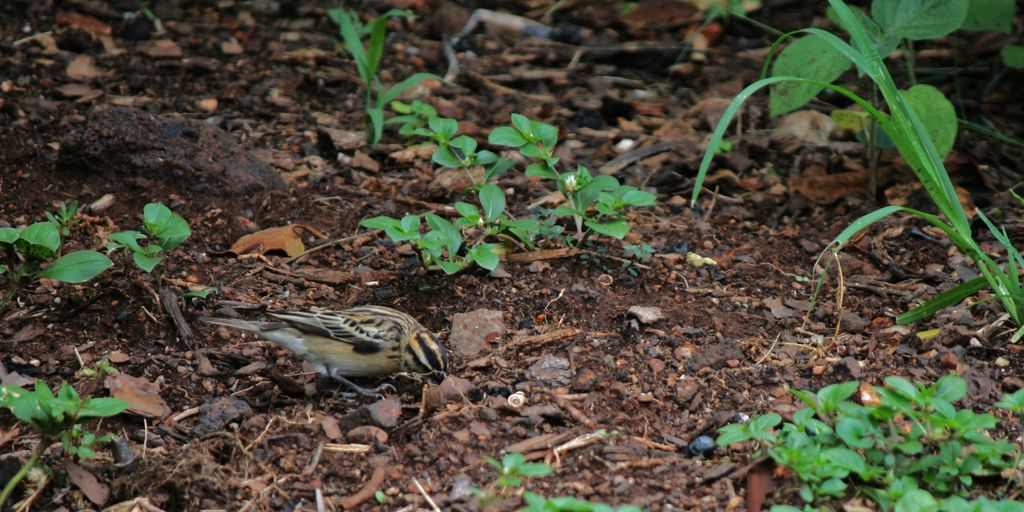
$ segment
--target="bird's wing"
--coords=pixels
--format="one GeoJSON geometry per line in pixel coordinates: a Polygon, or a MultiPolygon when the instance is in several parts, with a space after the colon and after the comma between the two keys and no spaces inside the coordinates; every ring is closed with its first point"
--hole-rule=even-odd
{"type": "Polygon", "coordinates": [[[354,352],[361,354],[371,354],[383,350],[386,346],[398,342],[401,332],[393,323],[370,316],[334,311],[320,311],[316,312],[295,311],[283,313],[270,313],[271,316],[289,323],[293,327],[305,332],[322,336],[352,345],[354,352]]]}

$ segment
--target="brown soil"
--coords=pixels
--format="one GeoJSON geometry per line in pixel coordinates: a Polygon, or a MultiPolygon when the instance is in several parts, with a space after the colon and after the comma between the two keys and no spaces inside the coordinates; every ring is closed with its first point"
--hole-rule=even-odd
{"type": "MultiPolygon", "coordinates": [[[[115,201],[102,211],[85,211],[67,247],[100,249],[108,232],[139,228],[143,204],[159,200],[190,221],[194,235],[159,266],[160,282],[118,254],[114,267],[86,286],[45,282],[24,291],[0,320],[0,364],[9,372],[105,397],[104,384],[78,370],[116,354],[118,371],[156,383],[170,415],[124,414],[96,428],[121,434],[137,459],[118,467],[107,449],[85,465],[111,492],[106,504],[144,497],[163,510],[314,510],[318,492],[332,509],[407,510],[427,507],[426,494],[443,510],[478,510],[469,487],[487,487],[496,475],[483,459],[513,450],[556,466],[555,474],[526,483],[531,491],[662,510],[744,509],[751,452],[719,448],[707,458],[690,454],[687,444],[744,414],[791,413],[796,407],[789,389],[813,389],[854,378],[877,384],[891,374],[930,382],[950,371],[968,378],[971,393],[963,405],[989,411],[1000,396],[1021,386],[1022,353],[1009,341],[1010,325],[981,331],[1002,313],[992,302],[955,308],[916,327],[896,327],[893,318],[910,304],[956,283],[971,267],[945,239],[915,220],[895,218],[878,223],[842,255],[844,294],[838,294],[834,272],[814,304],[813,263],[832,237],[872,206],[858,188],[829,206],[808,202],[789,180],[813,167],[835,173],[863,167],[863,154],[769,140],[766,98],[754,99],[732,153],[716,159],[717,175],[694,209],[688,202],[704,139],[728,98],[757,76],[769,38],[740,22],[722,25],[702,61],[673,43],[698,26],[702,15],[672,6],[679,19],[612,24],[599,3],[555,16],[585,27],[585,44],[600,48],[575,60],[572,46],[472,35],[457,83],[419,92],[478,141],[516,112],[560,126],[563,165],[585,164],[596,171],[619,154],[613,146],[622,139],[680,144],[616,171],[621,181],[659,192],[659,205],[634,212],[628,242],[649,244],[657,253],[638,267],[617,241],[600,239],[581,256],[530,264],[504,263],[504,278],[475,268],[453,276],[420,269],[414,255],[357,226],[361,218],[439,210],[462,195],[430,185],[437,170],[426,157],[398,161],[405,141],[390,130],[378,147],[337,148],[322,128],[362,131],[362,93],[350,59],[334,51],[335,28],[324,15],[331,2],[160,2],[156,12],[168,33],[155,35],[147,23],[120,20],[130,3],[15,1],[0,4],[0,225],[20,226],[40,220],[61,201],[92,202],[109,193],[115,201]],[[264,342],[196,322],[199,316],[223,314],[230,303],[257,304],[269,310],[378,304],[406,311],[446,339],[455,315],[486,308],[502,313],[506,332],[476,357],[455,357],[451,376],[469,382],[465,398],[436,397],[437,380],[400,375],[387,380],[398,389],[386,403],[324,391],[298,360],[264,342]],[[306,236],[306,247],[343,240],[295,260],[276,254],[237,258],[224,251],[246,232],[300,223],[325,233],[327,240],[306,236]],[[221,294],[192,304],[183,313],[196,338],[189,347],[159,301],[161,286],[180,293],[199,285],[217,286],[221,294]],[[89,55],[103,74],[78,81],[68,77],[68,63],[89,55]],[[195,429],[224,410],[181,413],[214,402],[235,412],[227,424],[195,429]],[[103,46],[102,30],[68,18],[73,12],[110,25],[117,52],[103,46]],[[627,312],[631,306],[659,307],[665,318],[643,325],[627,312]],[[365,424],[377,426],[367,452],[334,451],[337,444],[367,443],[365,424]],[[148,52],[154,40],[171,40],[182,54],[160,57],[148,52]],[[76,81],[98,90],[96,97],[70,95],[60,87],[76,81]],[[694,267],[685,261],[688,250],[715,259],[717,266],[694,267]],[[48,30],[56,47],[16,40],[48,30]],[[914,333],[940,327],[941,334],[922,342],[914,333]],[[524,407],[509,406],[508,395],[523,392],[524,407]],[[643,41],[643,50],[622,50],[623,41],[643,41]],[[199,102],[216,98],[212,111],[199,102]]],[[[1022,151],[963,131],[950,161],[958,182],[978,205],[1007,207],[1003,190],[1019,182],[1022,151]]],[[[390,82],[421,70],[444,74],[446,66],[429,6],[407,1],[425,20],[392,23],[383,71],[390,82]]],[[[985,100],[973,100],[988,78],[965,77],[967,108],[1004,126],[1023,110],[1008,77],[985,100]]],[[[513,214],[528,216],[528,205],[550,190],[515,171],[501,180],[513,214]]],[[[75,510],[91,506],[77,487],[58,479],[40,496],[36,510],[75,510]]],[[[25,456],[39,439],[7,414],[0,415],[0,450],[25,456]]],[[[755,16],[784,30],[813,13],[768,9],[755,16]]],[[[793,480],[777,479],[769,500],[797,504],[793,480]]],[[[888,192],[901,181],[895,159],[884,154],[888,192]]],[[[1005,416],[1000,433],[1019,437],[1021,423],[1005,416]]],[[[522,503],[512,498],[489,505],[510,511],[522,503]]],[[[62,460],[56,447],[43,460],[51,468],[62,460]]]]}

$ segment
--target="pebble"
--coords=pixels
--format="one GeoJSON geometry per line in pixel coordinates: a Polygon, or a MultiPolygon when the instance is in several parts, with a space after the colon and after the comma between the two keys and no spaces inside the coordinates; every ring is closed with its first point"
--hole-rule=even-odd
{"type": "Polygon", "coordinates": [[[388,440],[388,433],[384,430],[378,427],[370,425],[364,425],[352,429],[347,432],[345,437],[349,442],[373,445],[378,443],[381,444],[386,444],[388,440]]]}
{"type": "Polygon", "coordinates": [[[547,384],[559,386],[569,385],[573,377],[569,369],[571,364],[567,358],[547,354],[541,358],[524,372],[527,378],[547,384]]]}
{"type": "Polygon", "coordinates": [[[628,313],[644,324],[652,324],[666,318],[660,307],[648,307],[636,305],[628,307],[628,313]]]}
{"type": "Polygon", "coordinates": [[[455,354],[465,357],[473,357],[485,351],[490,343],[500,341],[506,330],[503,313],[495,310],[479,309],[466,313],[459,313],[454,315],[452,321],[452,330],[448,340],[448,346],[455,354]]]}

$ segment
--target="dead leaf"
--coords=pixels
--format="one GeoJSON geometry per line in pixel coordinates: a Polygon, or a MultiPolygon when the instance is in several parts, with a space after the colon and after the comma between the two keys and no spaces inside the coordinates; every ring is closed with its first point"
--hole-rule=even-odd
{"type": "Polygon", "coordinates": [[[789,186],[791,190],[801,193],[811,201],[820,205],[830,205],[843,198],[863,195],[866,190],[868,179],[867,171],[863,170],[854,171],[825,175],[799,176],[790,180],[789,186]]]}
{"type": "Polygon", "coordinates": [[[104,76],[105,72],[94,64],[93,58],[87,55],[79,55],[70,62],[66,68],[66,75],[73,80],[80,81],[90,81],[104,76]]]}
{"type": "Polygon", "coordinates": [[[129,404],[129,411],[143,416],[163,418],[172,412],[160,395],[158,386],[141,377],[135,377],[119,372],[108,376],[105,380],[105,385],[110,391],[113,397],[123,400],[129,404]]]}
{"type": "Polygon", "coordinates": [[[89,101],[98,97],[104,93],[101,90],[92,88],[87,85],[80,83],[68,83],[56,88],[56,91],[63,97],[71,99],[77,99],[77,101],[82,102],[89,101]]]}
{"type": "Polygon", "coordinates": [[[76,12],[59,11],[56,15],[55,20],[57,25],[67,25],[73,28],[84,30],[96,36],[111,35],[113,30],[110,25],[94,17],[76,12]]]}
{"type": "Polygon", "coordinates": [[[836,124],[829,116],[821,112],[813,110],[802,110],[784,116],[779,122],[777,126],[771,133],[771,140],[776,141],[794,139],[802,143],[816,146],[827,145],[836,124]]]}
{"type": "Polygon", "coordinates": [[[96,505],[102,506],[109,499],[110,491],[109,487],[105,484],[101,483],[92,473],[83,467],[73,462],[69,461],[65,463],[65,469],[71,482],[80,489],[87,498],[96,505]]]}
{"type": "Polygon", "coordinates": [[[151,58],[179,58],[183,56],[183,52],[180,47],[175,41],[165,39],[163,40],[155,40],[147,41],[138,47],[139,52],[151,58]]]}
{"type": "Polygon", "coordinates": [[[302,241],[301,236],[304,231],[322,239],[327,236],[317,229],[303,224],[294,224],[292,225],[275,227],[262,230],[239,238],[228,251],[238,256],[245,254],[265,254],[271,251],[282,251],[290,257],[296,257],[305,252],[305,247],[302,241]]]}

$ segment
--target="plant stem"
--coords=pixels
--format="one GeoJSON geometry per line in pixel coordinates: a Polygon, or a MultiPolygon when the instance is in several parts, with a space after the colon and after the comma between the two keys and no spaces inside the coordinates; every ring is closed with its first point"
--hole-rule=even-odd
{"type": "Polygon", "coordinates": [[[49,443],[44,437],[33,452],[30,458],[12,478],[8,482],[0,494],[0,507],[3,507],[9,497],[20,481],[28,474],[29,470],[33,468],[45,451],[49,443]]]}

